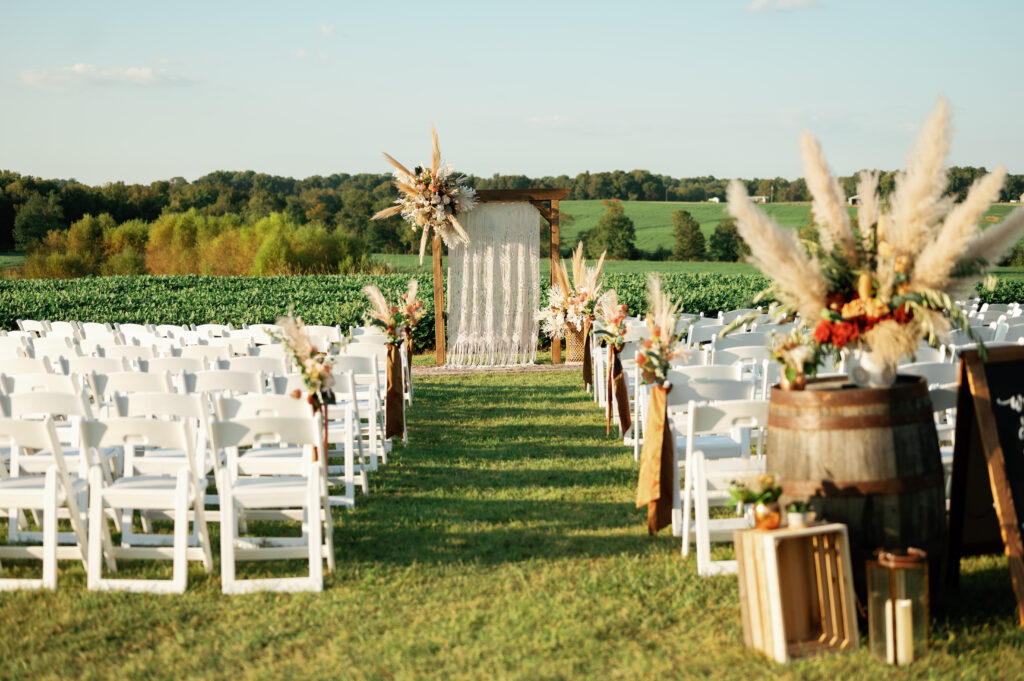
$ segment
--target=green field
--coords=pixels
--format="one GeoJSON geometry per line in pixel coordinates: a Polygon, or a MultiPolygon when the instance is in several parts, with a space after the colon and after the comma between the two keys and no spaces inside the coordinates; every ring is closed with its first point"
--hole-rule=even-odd
{"type": "MultiPolygon", "coordinates": [[[[700,224],[705,237],[709,237],[719,222],[728,215],[725,203],[652,202],[628,201],[623,203],[625,214],[633,220],[636,233],[636,247],[642,250],[651,251],[661,246],[671,249],[673,245],[672,226],[672,214],[679,210],[688,211],[700,224]]],[[[580,232],[592,229],[606,210],[602,200],[583,201],[563,201],[560,205],[561,210],[573,216],[574,224],[563,227],[561,231],[563,245],[574,246],[580,232]]],[[[808,223],[811,203],[774,203],[762,206],[766,213],[783,226],[800,227],[808,223]]],[[[1009,204],[997,204],[992,206],[987,214],[1002,218],[1017,206],[1009,204]]]]}
{"type": "Polygon", "coordinates": [[[4,270],[21,265],[25,260],[25,255],[20,252],[4,252],[0,254],[0,270],[4,270]]]}
{"type": "MultiPolygon", "coordinates": [[[[605,261],[604,273],[662,272],[660,273],[697,273],[730,274],[757,274],[756,268],[746,263],[649,261],[637,260],[633,261],[605,261]]],[[[424,257],[423,266],[420,265],[418,255],[394,254],[375,254],[377,260],[390,264],[402,272],[419,273],[432,272],[432,260],[429,254],[424,257]]],[[[540,269],[542,278],[549,277],[550,265],[548,258],[541,258],[540,269]]],[[[447,254],[442,260],[442,266],[447,268],[447,254]]]]}

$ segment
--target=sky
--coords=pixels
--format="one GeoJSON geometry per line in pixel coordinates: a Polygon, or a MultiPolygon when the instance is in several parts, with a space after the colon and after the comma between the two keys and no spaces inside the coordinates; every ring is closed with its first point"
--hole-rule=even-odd
{"type": "Polygon", "coordinates": [[[93,185],[114,181],[147,183],[179,176],[191,180],[215,170],[250,170],[299,178],[333,173],[390,172],[381,152],[388,152],[408,165],[430,161],[430,124],[437,125],[443,157],[463,173],[546,175],[639,168],[676,177],[800,177],[799,134],[806,129],[819,139],[835,174],[901,167],[917,130],[940,96],[950,100],[955,131],[949,164],[1007,168],[1024,174],[1024,95],[1020,27],[1024,21],[1024,3],[1019,0],[708,0],[403,2],[374,0],[321,2],[64,2],[0,0],[0,168],[43,177],[73,178],[93,185]]]}

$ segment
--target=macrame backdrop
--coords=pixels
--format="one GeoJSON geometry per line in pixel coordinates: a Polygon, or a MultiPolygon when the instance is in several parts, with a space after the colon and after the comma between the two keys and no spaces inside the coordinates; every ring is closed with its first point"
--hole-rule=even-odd
{"type": "Polygon", "coordinates": [[[539,307],[539,250],[540,214],[531,204],[523,202],[482,203],[459,219],[469,237],[469,244],[450,247],[448,255],[448,343],[447,362],[448,366],[475,367],[519,365],[531,364],[535,361],[538,329],[535,314],[539,307]]]}

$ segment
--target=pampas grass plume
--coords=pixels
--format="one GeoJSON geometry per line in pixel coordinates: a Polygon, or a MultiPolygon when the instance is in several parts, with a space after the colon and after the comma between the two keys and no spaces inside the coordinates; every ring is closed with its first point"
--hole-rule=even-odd
{"type": "Polygon", "coordinates": [[[827,228],[821,234],[821,244],[826,251],[831,251],[834,245],[840,245],[846,258],[852,262],[856,254],[849,217],[844,205],[844,194],[838,183],[832,176],[820,146],[815,138],[805,131],[800,140],[805,177],[808,188],[813,197],[812,210],[815,218],[827,228]]]}

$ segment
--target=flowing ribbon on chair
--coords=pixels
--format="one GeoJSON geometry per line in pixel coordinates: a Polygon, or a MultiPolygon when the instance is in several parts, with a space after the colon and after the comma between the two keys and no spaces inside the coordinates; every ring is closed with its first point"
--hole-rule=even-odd
{"type": "Polygon", "coordinates": [[[385,402],[385,438],[402,437],[404,433],[404,409],[403,404],[404,398],[402,365],[398,343],[388,343],[387,348],[387,380],[385,402]]]}
{"type": "Polygon", "coordinates": [[[610,435],[610,430],[612,418],[612,404],[615,403],[617,407],[621,431],[624,433],[629,430],[632,424],[629,403],[628,392],[618,351],[613,344],[609,344],[609,354],[608,395],[606,413],[606,435],[610,435]]]}
{"type": "MultiPolygon", "coordinates": [[[[411,333],[407,329],[406,334],[407,334],[405,344],[407,361],[410,367],[410,375],[409,382],[411,382],[411,365],[413,354],[413,341],[411,333]]],[[[406,384],[405,372],[402,370],[403,382],[403,388],[404,392],[409,392],[409,385],[406,384]]]]}
{"type": "Polygon", "coordinates": [[[647,521],[649,534],[654,535],[661,529],[671,524],[673,490],[674,440],[667,415],[667,395],[671,389],[671,384],[664,386],[652,386],[643,446],[641,454],[641,464],[637,492],[636,507],[640,508],[647,504],[647,521]]]}
{"type": "Polygon", "coordinates": [[[584,384],[588,389],[593,383],[593,372],[591,348],[592,332],[592,320],[588,317],[584,323],[584,349],[582,369],[582,375],[584,384]]]}

